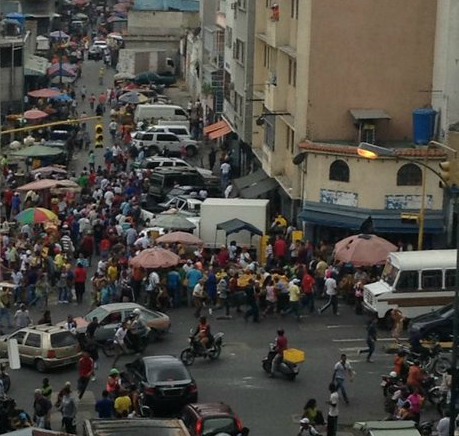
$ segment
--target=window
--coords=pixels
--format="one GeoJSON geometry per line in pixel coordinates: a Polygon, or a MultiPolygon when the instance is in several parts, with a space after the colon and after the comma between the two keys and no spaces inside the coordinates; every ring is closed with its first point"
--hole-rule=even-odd
{"type": "Polygon", "coordinates": [[[232,48],[232,28],[228,26],[227,26],[225,30],[225,43],[226,47],[231,48],[232,48]]]}
{"type": "Polygon", "coordinates": [[[289,58],[288,71],[288,84],[294,87],[296,87],[297,66],[296,60],[289,58]]]}
{"type": "Polygon", "coordinates": [[[26,339],[25,344],[27,346],[38,348],[41,348],[41,335],[36,333],[29,333],[29,334],[26,339]]]}
{"type": "Polygon", "coordinates": [[[402,292],[417,291],[419,288],[419,275],[417,270],[415,271],[403,271],[400,273],[400,277],[396,286],[396,292],[402,292]]]}
{"type": "Polygon", "coordinates": [[[350,178],[350,172],[347,163],[342,160],[336,160],[330,165],[329,176],[329,180],[331,180],[343,182],[349,182],[350,178]]]}
{"type": "Polygon", "coordinates": [[[22,345],[26,334],[27,333],[22,331],[12,336],[11,335],[11,339],[16,339],[18,345],[22,345]]]}
{"type": "Polygon", "coordinates": [[[296,19],[298,19],[299,1],[300,0],[290,0],[291,2],[291,18],[296,19]]]}
{"type": "Polygon", "coordinates": [[[247,0],[237,0],[238,8],[242,10],[246,10],[247,6],[247,0]]]}
{"type": "Polygon", "coordinates": [[[447,269],[445,273],[445,289],[450,290],[454,290],[455,288],[455,276],[456,270],[454,269],[447,269]]]}
{"type": "Polygon", "coordinates": [[[268,45],[265,44],[264,47],[264,57],[263,61],[264,63],[264,67],[267,69],[271,69],[272,66],[274,66],[274,53],[273,48],[268,45]]]}
{"type": "Polygon", "coordinates": [[[51,347],[54,348],[61,348],[74,346],[78,344],[78,342],[76,338],[72,333],[68,332],[60,332],[51,335],[51,347]]]}
{"type": "Polygon", "coordinates": [[[287,126],[286,133],[286,141],[287,149],[291,152],[293,153],[294,149],[294,130],[287,126]]]}
{"type": "Polygon", "coordinates": [[[422,185],[422,171],[417,165],[409,163],[404,165],[398,170],[397,175],[397,186],[418,186],[422,185]]]}
{"type": "Polygon", "coordinates": [[[242,64],[246,63],[245,62],[245,43],[239,39],[235,39],[235,44],[233,48],[233,58],[235,59],[242,64]]]}
{"type": "Polygon", "coordinates": [[[422,289],[427,290],[442,290],[442,270],[426,270],[421,272],[421,284],[422,289]]]}
{"type": "Polygon", "coordinates": [[[267,114],[269,115],[264,115],[264,140],[265,144],[269,147],[270,150],[274,151],[275,147],[275,117],[271,115],[267,114]]]}
{"type": "Polygon", "coordinates": [[[121,312],[111,312],[106,318],[100,322],[101,325],[105,325],[116,324],[120,323],[122,320],[121,312]]]}
{"type": "Polygon", "coordinates": [[[236,92],[234,94],[234,105],[235,111],[238,115],[242,116],[243,114],[243,99],[242,95],[241,95],[236,92]]]}
{"type": "Polygon", "coordinates": [[[174,112],[174,114],[180,116],[185,116],[183,117],[188,118],[188,114],[182,109],[175,109],[174,112]]]}

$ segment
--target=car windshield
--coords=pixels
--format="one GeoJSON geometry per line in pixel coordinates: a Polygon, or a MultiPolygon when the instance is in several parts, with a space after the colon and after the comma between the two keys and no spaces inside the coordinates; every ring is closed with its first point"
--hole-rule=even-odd
{"type": "Polygon", "coordinates": [[[394,283],[399,271],[399,269],[395,267],[388,261],[386,264],[382,273],[382,280],[388,284],[389,286],[393,286],[394,283]]]}
{"type": "Polygon", "coordinates": [[[205,419],[204,422],[202,436],[214,436],[219,433],[224,433],[233,434],[233,432],[237,431],[237,426],[234,419],[227,417],[217,418],[205,419]]]}
{"type": "Polygon", "coordinates": [[[187,371],[181,362],[170,361],[165,364],[150,363],[146,368],[146,374],[148,383],[153,384],[159,382],[166,382],[181,381],[187,379],[191,379],[187,371]]]}
{"type": "Polygon", "coordinates": [[[107,316],[108,312],[107,310],[101,307],[97,307],[92,311],[87,314],[84,318],[86,321],[91,322],[94,317],[95,317],[100,321],[104,319],[107,316]]]}
{"type": "Polygon", "coordinates": [[[73,334],[68,331],[65,331],[57,333],[51,334],[51,347],[54,348],[61,348],[74,346],[78,343],[76,338],[73,334]]]}

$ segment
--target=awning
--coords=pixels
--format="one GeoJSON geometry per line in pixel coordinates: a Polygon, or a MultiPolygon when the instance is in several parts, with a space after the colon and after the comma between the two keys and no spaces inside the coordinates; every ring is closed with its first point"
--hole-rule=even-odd
{"type": "Polygon", "coordinates": [[[383,110],[381,109],[350,109],[350,112],[353,117],[356,121],[372,120],[383,119],[389,119],[390,121],[391,117],[383,110]]]}
{"type": "Polygon", "coordinates": [[[204,128],[204,135],[208,135],[209,139],[214,140],[222,137],[232,132],[233,130],[231,126],[224,120],[222,120],[218,122],[204,128]]]}
{"type": "Polygon", "coordinates": [[[263,180],[269,176],[265,173],[263,169],[259,169],[259,170],[242,177],[232,180],[233,190],[235,189],[239,191],[263,180]]]}
{"type": "Polygon", "coordinates": [[[25,68],[24,75],[34,75],[43,76],[46,74],[49,63],[48,59],[38,56],[30,55],[26,58],[24,68],[25,68]]]}
{"type": "Polygon", "coordinates": [[[239,219],[235,218],[225,222],[217,224],[217,230],[221,230],[225,231],[226,236],[227,236],[233,233],[237,233],[243,230],[250,232],[253,236],[253,234],[261,236],[263,235],[263,232],[259,229],[251,224],[239,219]]]}
{"type": "MultiPolygon", "coordinates": [[[[334,205],[328,205],[324,203],[308,202],[304,202],[303,210],[298,217],[301,221],[327,227],[345,228],[354,231],[358,231],[364,220],[371,216],[375,233],[418,233],[419,229],[416,224],[405,224],[401,222],[401,213],[411,212],[407,210],[375,210],[334,205]]],[[[438,234],[444,232],[444,214],[440,211],[432,211],[426,210],[424,229],[426,233],[438,234]]]]}
{"type": "Polygon", "coordinates": [[[279,186],[277,182],[274,178],[267,178],[253,185],[241,190],[240,195],[241,198],[249,199],[253,199],[258,198],[264,194],[270,191],[278,188],[279,186]]]}

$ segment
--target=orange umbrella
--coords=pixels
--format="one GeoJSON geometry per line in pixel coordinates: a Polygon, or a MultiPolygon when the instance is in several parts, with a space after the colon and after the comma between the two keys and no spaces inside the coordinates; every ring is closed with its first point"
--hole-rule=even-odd
{"type": "Polygon", "coordinates": [[[336,260],[346,263],[350,263],[355,266],[370,266],[384,264],[389,253],[392,252],[397,251],[397,247],[390,242],[382,238],[372,234],[361,234],[348,237],[335,244],[334,256],[336,260]]]}
{"type": "Polygon", "coordinates": [[[152,269],[167,268],[178,265],[180,261],[180,257],[174,253],[169,250],[157,247],[144,250],[139,254],[130,260],[130,264],[136,267],[141,267],[145,269],[152,269]]]}
{"type": "Polygon", "coordinates": [[[38,98],[52,98],[61,95],[61,91],[48,88],[46,88],[37,90],[31,91],[27,94],[31,97],[38,98]]]}
{"type": "Polygon", "coordinates": [[[177,243],[187,245],[202,245],[203,241],[197,237],[192,234],[186,232],[176,231],[177,232],[172,232],[164,235],[156,239],[156,242],[161,243],[165,243],[170,244],[177,243]]]}

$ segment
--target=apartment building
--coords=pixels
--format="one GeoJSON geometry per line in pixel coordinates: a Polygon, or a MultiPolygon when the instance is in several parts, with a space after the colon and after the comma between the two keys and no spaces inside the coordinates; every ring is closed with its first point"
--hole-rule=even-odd
{"type": "MultiPolygon", "coordinates": [[[[412,143],[412,110],[431,106],[437,4],[436,0],[387,0],[383,2],[376,0],[291,0],[279,2],[268,0],[256,0],[256,10],[253,90],[254,118],[252,133],[252,149],[266,173],[279,183],[281,210],[294,220],[301,211],[301,222],[305,218],[302,200],[308,197],[308,185],[322,183],[319,172],[307,172],[302,176],[301,165],[295,165],[292,160],[302,149],[298,145],[303,142],[356,145],[362,140],[379,144],[412,143]]],[[[324,149],[332,159],[337,153],[330,147],[324,149]]],[[[384,192],[385,185],[375,185],[372,190],[384,192]]],[[[319,205],[323,202],[318,196],[311,200],[319,205]]],[[[378,206],[382,211],[387,207],[382,201],[378,206]]],[[[406,195],[415,194],[408,185],[406,195]]],[[[328,173],[323,173],[323,180],[327,181],[328,173]]],[[[353,208],[358,212],[359,204],[353,208]]]]}

